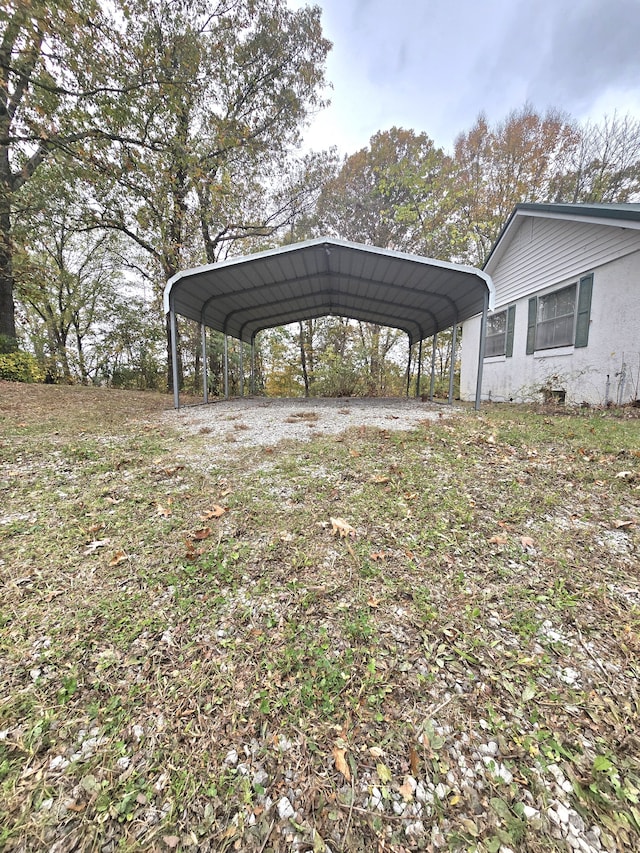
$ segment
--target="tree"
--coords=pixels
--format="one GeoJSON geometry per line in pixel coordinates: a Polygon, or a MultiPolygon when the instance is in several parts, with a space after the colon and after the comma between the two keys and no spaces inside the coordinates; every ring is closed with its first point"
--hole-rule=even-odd
{"type": "Polygon", "coordinates": [[[118,255],[118,240],[114,234],[83,231],[81,227],[82,205],[78,198],[80,185],[76,170],[60,154],[51,156],[39,169],[21,193],[14,231],[14,268],[16,292],[25,310],[29,333],[44,363],[49,379],[55,379],[59,374],[67,383],[78,378],[83,382],[90,381],[87,346],[93,348],[102,328],[109,325],[109,314],[122,278],[118,255]]]}
{"type": "Polygon", "coordinates": [[[318,201],[316,216],[316,230],[344,239],[391,249],[440,256],[447,242],[443,236],[444,218],[443,214],[450,160],[426,134],[394,127],[371,137],[369,146],[345,158],[339,173],[325,185],[318,201]]]}
{"type": "Polygon", "coordinates": [[[127,102],[126,142],[116,142],[115,148],[97,153],[99,170],[114,177],[99,189],[96,226],[119,230],[143,248],[155,269],[158,291],[180,268],[218,259],[237,240],[266,237],[289,220],[293,203],[279,197],[277,178],[309,112],[323,105],[320,94],[324,84],[324,63],[330,44],[322,37],[318,7],[290,10],[284,0],[238,0],[213,4],[204,0],[185,0],[170,4],[163,0],[132,0],[127,4],[123,37],[130,55],[129,66],[144,69],[145,77],[154,82],[127,102]]]}
{"type": "Polygon", "coordinates": [[[108,92],[111,98],[115,90],[109,71],[113,66],[116,29],[109,21],[107,13],[96,0],[59,0],[54,4],[39,0],[9,0],[0,14],[0,339],[8,347],[16,347],[13,263],[13,211],[18,195],[51,153],[57,150],[78,152],[87,139],[105,138],[105,127],[99,123],[105,116],[97,107],[98,100],[108,92]]]}
{"type": "Polygon", "coordinates": [[[458,237],[455,249],[454,259],[482,266],[503,225],[514,206],[520,202],[543,202],[551,199],[557,177],[578,137],[576,128],[566,114],[551,110],[540,116],[529,103],[520,109],[512,111],[502,122],[490,127],[484,115],[480,115],[470,130],[459,135],[455,142],[454,165],[455,192],[454,221],[458,237]]]}
{"type": "Polygon", "coordinates": [[[630,202],[640,193],[640,119],[614,114],[612,118],[606,117],[599,123],[587,122],[577,129],[575,141],[567,156],[563,173],[556,178],[554,200],[571,203],[581,202],[610,203],[630,202]]]}

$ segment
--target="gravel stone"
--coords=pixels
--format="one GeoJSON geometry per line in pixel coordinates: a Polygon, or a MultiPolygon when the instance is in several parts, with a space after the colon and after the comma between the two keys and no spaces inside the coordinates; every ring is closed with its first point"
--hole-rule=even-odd
{"type": "Polygon", "coordinates": [[[224,760],[224,763],[230,766],[234,766],[238,764],[239,756],[237,750],[233,747],[227,754],[224,760]]]}
{"type": "Polygon", "coordinates": [[[291,818],[295,815],[295,810],[287,797],[282,797],[277,804],[277,808],[280,819],[283,820],[291,818]]]}

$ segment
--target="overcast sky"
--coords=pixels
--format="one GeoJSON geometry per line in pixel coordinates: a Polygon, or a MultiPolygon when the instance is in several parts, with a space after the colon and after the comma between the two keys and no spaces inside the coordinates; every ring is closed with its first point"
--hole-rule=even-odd
{"type": "MultiPolygon", "coordinates": [[[[316,0],[323,10],[323,30],[334,45],[328,61],[328,76],[333,85],[332,106],[318,115],[306,135],[306,147],[320,149],[335,145],[347,155],[367,145],[370,135],[395,125],[426,132],[438,145],[450,150],[457,133],[469,129],[481,110],[492,123],[528,101],[536,108],[559,107],[578,119],[631,112],[640,118],[640,0],[316,0]]],[[[301,0],[289,0],[294,8],[306,4],[301,0]]]]}

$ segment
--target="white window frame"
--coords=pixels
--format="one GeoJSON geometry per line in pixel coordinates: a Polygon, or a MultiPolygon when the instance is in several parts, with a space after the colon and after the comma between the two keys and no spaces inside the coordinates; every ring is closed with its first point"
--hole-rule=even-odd
{"type": "Polygon", "coordinates": [[[485,342],[485,357],[486,359],[498,356],[505,356],[506,352],[507,330],[507,309],[493,313],[487,317],[487,330],[485,342]],[[496,333],[492,331],[492,326],[498,318],[503,318],[503,331],[496,333]],[[497,344],[497,348],[492,348],[489,341],[498,341],[501,337],[501,341],[497,344]]]}

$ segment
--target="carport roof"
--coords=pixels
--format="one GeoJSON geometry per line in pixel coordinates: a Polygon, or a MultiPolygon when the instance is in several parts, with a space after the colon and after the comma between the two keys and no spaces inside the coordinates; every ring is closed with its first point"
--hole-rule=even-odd
{"type": "Polygon", "coordinates": [[[424,257],[328,238],[320,238],[179,272],[168,281],[164,296],[165,313],[172,308],[176,313],[248,343],[262,329],[329,315],[346,317],[403,329],[413,343],[482,312],[486,293],[489,297],[489,308],[493,307],[494,288],[489,275],[473,267],[452,264],[424,257]]]}

